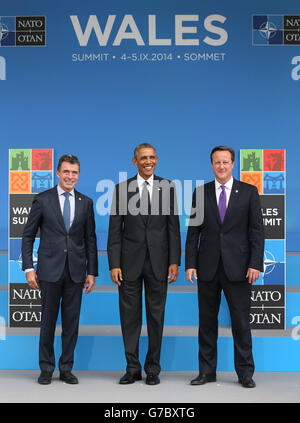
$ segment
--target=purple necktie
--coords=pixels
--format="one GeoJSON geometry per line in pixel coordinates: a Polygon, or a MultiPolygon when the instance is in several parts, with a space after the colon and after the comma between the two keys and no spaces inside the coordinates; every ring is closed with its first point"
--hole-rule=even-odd
{"type": "Polygon", "coordinates": [[[225,187],[226,186],[222,185],[221,186],[222,191],[219,198],[219,211],[221,222],[223,223],[224,218],[226,211],[226,196],[225,187]]]}

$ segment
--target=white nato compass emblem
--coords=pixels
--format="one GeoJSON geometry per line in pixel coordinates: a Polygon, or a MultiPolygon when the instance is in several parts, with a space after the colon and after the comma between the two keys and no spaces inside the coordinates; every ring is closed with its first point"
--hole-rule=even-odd
{"type": "Polygon", "coordinates": [[[267,21],[260,26],[259,31],[259,32],[263,38],[270,39],[274,37],[276,33],[277,29],[275,25],[271,22],[267,21]]]}
{"type": "Polygon", "coordinates": [[[1,22],[1,16],[0,18],[0,44],[1,42],[1,41],[5,39],[8,35],[9,30],[7,26],[1,22]]]}
{"type": "Polygon", "coordinates": [[[274,255],[270,252],[266,250],[265,249],[264,256],[264,275],[268,275],[268,274],[272,273],[277,262],[275,259],[274,255]]]}

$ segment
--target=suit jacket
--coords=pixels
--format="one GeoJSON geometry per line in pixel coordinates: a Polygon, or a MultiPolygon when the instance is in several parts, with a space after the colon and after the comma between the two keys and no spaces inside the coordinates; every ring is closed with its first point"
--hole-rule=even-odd
{"type": "Polygon", "coordinates": [[[148,249],[154,274],[157,279],[161,280],[166,278],[169,264],[175,264],[180,265],[181,253],[181,247],[179,218],[177,213],[177,205],[175,187],[169,181],[154,175],[151,205],[152,214],[146,217],[139,212],[139,200],[140,196],[136,176],[116,186],[111,210],[107,249],[110,269],[115,268],[121,268],[123,277],[128,280],[135,280],[141,273],[148,249]]]}
{"type": "MultiPolygon", "coordinates": [[[[263,271],[264,237],[264,233],[260,201],[257,188],[251,185],[234,179],[228,205],[223,223],[220,220],[215,190],[215,181],[211,182],[204,185],[204,218],[202,223],[196,226],[191,225],[192,219],[190,222],[187,235],[185,252],[186,258],[186,269],[191,268],[197,269],[198,280],[208,281],[214,278],[221,255],[226,275],[230,281],[240,281],[245,280],[248,267],[263,271]]],[[[196,191],[194,191],[193,200],[193,207],[203,207],[203,204],[196,204],[196,191]]]]}
{"type": "Polygon", "coordinates": [[[98,275],[97,241],[96,241],[93,203],[91,199],[75,190],[75,214],[73,222],[68,233],[66,230],[62,215],[56,186],[35,196],[27,223],[24,229],[22,241],[22,266],[23,270],[33,267],[32,253],[33,251],[33,244],[38,230],[40,227],[40,242],[38,252],[37,274],[40,280],[50,282],[57,282],[62,275],[67,259],[71,277],[74,282],[84,282],[86,274],[98,275]]]}

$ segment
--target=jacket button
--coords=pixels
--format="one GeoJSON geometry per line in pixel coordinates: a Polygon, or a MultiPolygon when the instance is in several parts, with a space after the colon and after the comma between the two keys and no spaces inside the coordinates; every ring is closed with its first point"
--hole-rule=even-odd
{"type": "Polygon", "coordinates": [[[64,251],[66,254],[67,250],[67,249],[65,249],[64,251]]]}

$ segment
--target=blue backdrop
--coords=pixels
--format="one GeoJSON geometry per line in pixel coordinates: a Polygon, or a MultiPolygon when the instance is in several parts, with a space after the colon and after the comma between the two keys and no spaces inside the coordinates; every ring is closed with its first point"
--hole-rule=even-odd
{"type": "MultiPolygon", "coordinates": [[[[78,188],[97,201],[96,185],[99,180],[110,179],[118,182],[118,171],[135,172],[131,160],[135,146],[144,140],[153,143],[157,148],[159,159],[157,173],[172,179],[212,179],[208,153],[214,145],[229,144],[237,150],[244,148],[287,148],[287,251],[299,251],[300,222],[297,218],[297,138],[300,126],[298,101],[300,82],[292,78],[292,59],[299,53],[299,45],[253,45],[252,15],[297,14],[297,0],[267,2],[255,1],[241,3],[237,0],[200,2],[194,0],[180,1],[103,1],[87,0],[83,6],[81,1],[47,1],[27,0],[26,5],[21,1],[1,5],[2,23],[6,16],[46,15],[46,47],[0,47],[0,55],[6,59],[6,81],[0,82],[2,104],[0,154],[2,178],[0,200],[2,205],[0,249],[7,250],[8,148],[55,148],[55,159],[65,152],[71,152],[79,156],[82,164],[82,172],[78,188]],[[84,33],[90,15],[96,15],[103,31],[110,15],[117,15],[106,46],[100,46],[93,29],[86,47],[80,46],[71,20],[70,15],[76,15],[84,33]],[[198,40],[199,46],[175,46],[175,14],[198,16],[198,21],[187,20],[181,25],[195,28],[196,33],[184,34],[181,38],[198,40]],[[144,41],[145,46],[137,45],[136,39],[123,39],[119,46],[112,46],[125,15],[131,15],[144,41]],[[227,33],[228,40],[220,46],[211,46],[203,41],[206,36],[220,40],[220,36],[205,29],[204,20],[213,13],[227,18],[224,23],[214,22],[215,26],[227,33]],[[148,15],[156,15],[157,38],[170,39],[172,46],[148,46],[148,15]],[[141,54],[172,53],[173,60],[140,61],[122,60],[121,55],[141,54]],[[184,60],[184,53],[222,53],[223,60],[184,60]],[[74,61],[74,57],[101,53],[110,55],[107,61],[74,61]]],[[[107,218],[97,216],[98,232],[107,230],[107,218]]],[[[234,176],[239,176],[237,162],[234,176]]],[[[132,26],[128,26],[126,32],[132,32],[132,26]]]]}
{"type": "MultiPolygon", "coordinates": [[[[97,192],[97,183],[104,180],[118,181],[120,172],[127,172],[130,177],[136,172],[131,160],[135,146],[142,142],[150,142],[157,148],[158,160],[157,174],[173,180],[209,180],[213,178],[209,158],[210,151],[215,145],[226,144],[234,148],[237,154],[234,176],[239,178],[239,150],[249,148],[286,149],[287,193],[286,207],[287,253],[299,252],[300,223],[298,217],[299,192],[298,179],[298,139],[300,131],[299,109],[300,75],[299,40],[293,45],[271,44],[280,31],[283,15],[295,15],[299,12],[299,0],[273,1],[261,0],[241,1],[151,0],[107,0],[65,1],[16,0],[1,5],[0,79],[1,106],[0,121],[0,167],[1,171],[0,200],[1,206],[0,249],[3,253],[3,265],[8,246],[8,148],[54,148],[54,164],[63,153],[77,154],[81,162],[81,173],[77,189],[94,199],[99,251],[105,251],[109,216],[99,216],[97,205],[102,193],[97,192]],[[15,16],[46,16],[46,46],[10,46],[5,44],[15,16]],[[264,15],[263,21],[272,24],[258,29],[253,26],[253,15],[264,15]],[[160,43],[169,45],[152,45],[155,31],[160,43]],[[88,28],[93,22],[94,26],[89,37],[88,28]],[[181,20],[174,15],[187,15],[181,20]]],[[[292,256],[287,275],[289,286],[300,286],[296,276],[300,257],[292,256]]],[[[100,260],[103,283],[110,284],[105,254],[100,260]]],[[[298,293],[294,293],[291,305],[288,326],[299,305],[298,293]]],[[[184,215],[181,220],[183,244],[186,228],[184,215]]],[[[2,267],[2,284],[6,284],[6,268],[2,267]]],[[[7,306],[2,298],[1,310],[7,306]]]]}

